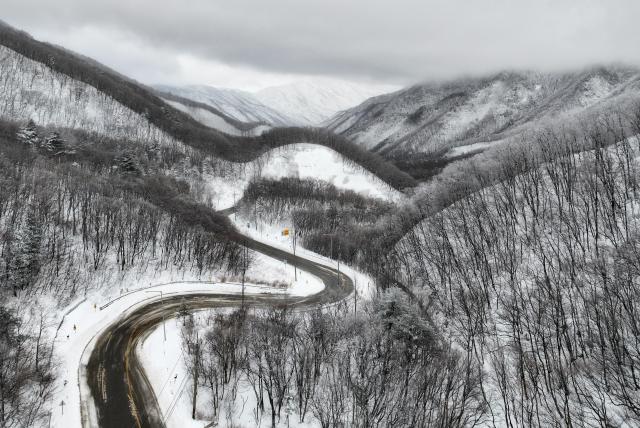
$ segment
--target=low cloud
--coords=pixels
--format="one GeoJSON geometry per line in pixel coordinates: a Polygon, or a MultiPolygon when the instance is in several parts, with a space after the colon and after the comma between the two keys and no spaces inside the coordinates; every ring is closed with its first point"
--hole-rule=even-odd
{"type": "Polygon", "coordinates": [[[78,0],[4,0],[3,19],[42,38],[46,38],[96,58],[124,73],[146,82],[195,83],[221,84],[230,81],[247,88],[279,83],[299,75],[325,75],[350,79],[404,84],[427,79],[438,79],[468,74],[482,74],[503,69],[557,70],[581,67],[596,63],[621,62],[640,66],[640,28],[635,21],[640,14],[640,2],[633,0],[566,0],[562,1],[506,0],[480,1],[446,0],[399,0],[394,2],[374,0],[322,1],[277,0],[263,1],[236,0],[229,2],[206,0],[111,0],[107,2],[89,2],[78,0]]]}

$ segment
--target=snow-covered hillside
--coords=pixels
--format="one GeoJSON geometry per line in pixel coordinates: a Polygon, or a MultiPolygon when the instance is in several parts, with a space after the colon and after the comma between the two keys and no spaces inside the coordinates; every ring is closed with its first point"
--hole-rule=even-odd
{"type": "Polygon", "coordinates": [[[403,195],[371,173],[347,160],[338,153],[326,147],[312,144],[301,143],[274,149],[252,162],[241,164],[219,161],[212,171],[204,171],[204,188],[197,191],[202,199],[207,199],[219,210],[231,207],[240,199],[250,181],[257,178],[269,178],[276,179],[287,177],[322,180],[332,184],[339,189],[352,190],[364,196],[392,201],[399,201],[403,195]]]}
{"type": "Polygon", "coordinates": [[[241,136],[254,136],[259,135],[272,128],[267,125],[255,125],[254,127],[247,129],[241,129],[235,124],[228,121],[222,116],[216,114],[211,111],[199,107],[186,105],[176,101],[165,99],[166,102],[173,107],[186,113],[196,120],[205,125],[230,135],[241,136]]]}
{"type": "Polygon", "coordinates": [[[388,85],[369,85],[328,78],[312,78],[288,84],[259,90],[255,95],[260,101],[305,125],[317,125],[340,111],[357,105],[371,97],[398,89],[388,85]]]}
{"type": "Polygon", "coordinates": [[[143,142],[178,145],[174,139],[148,122],[145,118],[89,85],[53,71],[44,64],[29,59],[4,46],[0,46],[0,117],[20,121],[34,120],[36,124],[43,126],[49,125],[80,129],[96,132],[114,138],[126,138],[143,142]]]}
{"type": "MultiPolygon", "coordinates": [[[[207,104],[235,119],[244,122],[264,122],[276,126],[305,125],[317,125],[339,112],[359,104],[368,98],[397,89],[395,86],[362,84],[327,78],[308,78],[294,83],[266,88],[254,93],[232,89],[218,88],[199,85],[181,87],[158,85],[156,89],[195,101],[207,104]]],[[[203,120],[194,116],[198,120],[203,120]]]]}
{"type": "Polygon", "coordinates": [[[264,104],[256,97],[251,93],[239,90],[218,88],[202,85],[196,85],[181,87],[162,85],[158,85],[155,89],[198,102],[206,104],[241,122],[262,122],[277,126],[287,126],[299,124],[297,121],[264,104]]]}
{"type": "Polygon", "coordinates": [[[640,156],[637,138],[626,139],[613,146],[575,153],[573,142],[569,139],[554,141],[553,149],[565,155],[555,159],[547,153],[541,156],[546,163],[473,193],[417,225],[397,246],[396,253],[401,280],[429,302],[429,310],[440,331],[471,359],[477,358],[482,373],[478,381],[492,416],[478,426],[588,426],[592,425],[637,426],[639,391],[635,384],[639,354],[628,345],[637,342],[640,334],[637,328],[639,289],[638,276],[640,156]]]}
{"type": "Polygon", "coordinates": [[[370,99],[358,106],[340,113],[326,122],[327,127],[370,149],[385,153],[401,154],[414,153],[436,153],[452,147],[496,140],[533,128],[548,121],[574,117],[579,114],[619,105],[621,100],[630,97],[640,98],[640,75],[638,70],[618,67],[588,69],[582,72],[558,74],[524,73],[501,73],[484,79],[463,79],[445,83],[417,85],[399,92],[370,99]]]}

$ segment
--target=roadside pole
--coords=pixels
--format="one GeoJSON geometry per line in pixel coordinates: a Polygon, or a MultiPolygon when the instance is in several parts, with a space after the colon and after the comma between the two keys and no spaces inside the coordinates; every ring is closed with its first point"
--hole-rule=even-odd
{"type": "MultiPolygon", "coordinates": [[[[296,252],[296,248],[297,244],[296,239],[296,233],[297,233],[296,229],[292,227],[292,242],[293,254],[295,258],[296,252]]],[[[294,281],[297,281],[297,266],[294,259],[293,267],[294,265],[294,281]]]]}
{"type": "Polygon", "coordinates": [[[357,299],[358,295],[357,284],[357,278],[354,274],[354,316],[357,316],[357,299]]]}
{"type": "Polygon", "coordinates": [[[248,241],[245,241],[242,251],[242,261],[241,259],[242,267],[242,278],[241,301],[241,305],[244,310],[245,304],[245,286],[246,272],[248,268],[249,260],[248,261],[249,256],[248,241]]]}

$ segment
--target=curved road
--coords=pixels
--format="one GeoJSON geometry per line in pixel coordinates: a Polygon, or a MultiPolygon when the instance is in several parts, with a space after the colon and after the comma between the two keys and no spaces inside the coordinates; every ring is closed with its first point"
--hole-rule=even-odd
{"type": "MultiPolygon", "coordinates": [[[[83,399],[92,399],[93,403],[82,403],[82,424],[89,427],[86,405],[94,405],[98,425],[103,428],[154,427],[163,427],[164,423],[155,395],[135,352],[138,343],[153,327],[162,322],[163,317],[172,317],[184,306],[192,310],[205,308],[238,306],[242,296],[235,294],[212,295],[208,294],[195,294],[186,296],[176,296],[151,303],[134,311],[125,318],[119,320],[98,337],[86,368],[87,381],[92,395],[83,399]]],[[[256,251],[291,264],[320,278],[325,284],[323,291],[313,295],[302,297],[287,297],[282,295],[256,294],[245,294],[245,303],[255,306],[287,304],[298,307],[305,307],[337,302],[346,298],[354,289],[350,278],[334,269],[289,253],[261,242],[243,236],[239,242],[256,251]]]]}

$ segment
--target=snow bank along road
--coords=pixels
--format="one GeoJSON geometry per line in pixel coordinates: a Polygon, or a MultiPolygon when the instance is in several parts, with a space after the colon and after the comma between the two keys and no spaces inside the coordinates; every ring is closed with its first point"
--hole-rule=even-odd
{"type": "MultiPolygon", "coordinates": [[[[209,308],[238,306],[243,298],[237,294],[190,294],[182,296],[165,297],[163,301],[155,301],[136,310],[107,329],[97,339],[86,368],[87,381],[93,402],[82,396],[82,426],[96,426],[114,428],[145,427],[164,427],[164,422],[153,390],[136,355],[135,349],[140,340],[165,318],[173,317],[182,309],[195,310],[209,308]]],[[[245,294],[245,304],[253,306],[281,305],[285,304],[295,307],[308,307],[337,302],[349,296],[353,290],[353,284],[350,278],[334,269],[247,237],[241,237],[238,241],[256,251],[291,264],[321,279],[326,287],[320,292],[309,296],[295,297],[273,294],[245,294]]]]}

